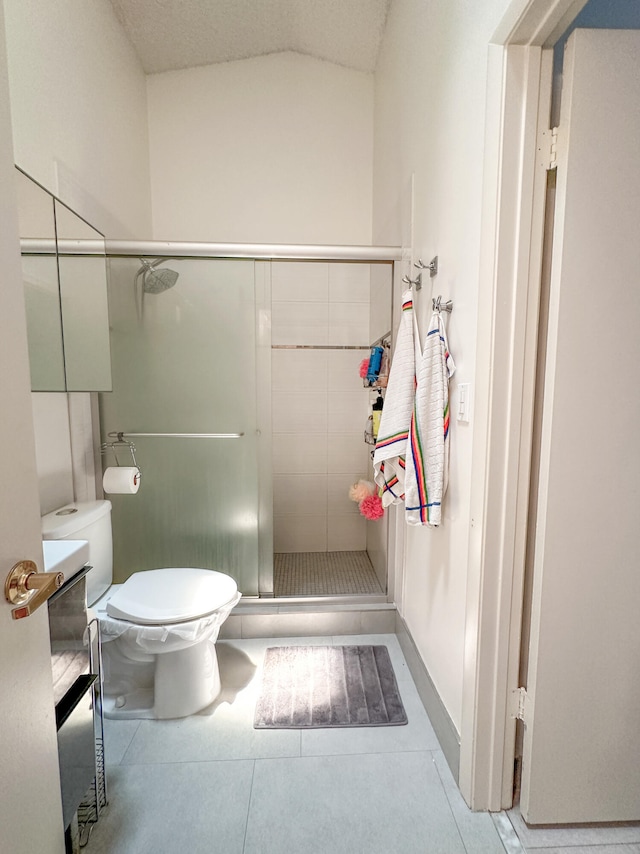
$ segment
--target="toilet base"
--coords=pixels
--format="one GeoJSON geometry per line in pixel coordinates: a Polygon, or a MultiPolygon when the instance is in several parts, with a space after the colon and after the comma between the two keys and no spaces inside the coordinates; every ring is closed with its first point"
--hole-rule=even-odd
{"type": "Polygon", "coordinates": [[[105,692],[103,707],[105,717],[112,719],[169,719],[187,717],[202,710],[214,702],[221,690],[220,678],[214,640],[206,639],[180,650],[147,656],[147,661],[134,661],[122,655],[116,639],[104,644],[103,651],[105,670],[105,692]]]}
{"type": "Polygon", "coordinates": [[[153,710],[154,697],[153,689],[138,689],[140,690],[128,692],[126,695],[114,696],[105,695],[103,699],[103,713],[105,718],[110,719],[156,719],[153,710]],[[125,705],[119,707],[117,704],[125,700],[125,705]]]}

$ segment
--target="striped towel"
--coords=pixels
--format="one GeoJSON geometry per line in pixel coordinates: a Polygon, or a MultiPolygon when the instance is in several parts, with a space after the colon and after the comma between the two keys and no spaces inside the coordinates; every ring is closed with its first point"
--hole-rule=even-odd
{"type": "Polygon", "coordinates": [[[374,455],[374,480],[381,489],[383,506],[402,502],[404,498],[405,464],[405,455],[413,408],[415,389],[415,369],[416,359],[414,339],[414,318],[412,294],[409,289],[402,296],[402,315],[385,398],[374,455]]]}
{"type": "Polygon", "coordinates": [[[449,352],[444,324],[439,312],[435,312],[432,318],[427,334],[421,362],[418,369],[416,393],[407,452],[405,490],[406,494],[406,524],[436,527],[441,523],[441,507],[448,480],[449,418],[449,404],[448,383],[455,370],[454,362],[449,352]]]}

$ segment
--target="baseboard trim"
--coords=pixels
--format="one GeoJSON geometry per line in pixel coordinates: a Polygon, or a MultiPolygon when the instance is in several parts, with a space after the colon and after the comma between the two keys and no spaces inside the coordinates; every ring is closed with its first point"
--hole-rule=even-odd
{"type": "Polygon", "coordinates": [[[396,612],[396,625],[395,630],[406,661],[417,688],[419,695],[426,710],[448,764],[457,784],[459,781],[460,749],[460,736],[442,700],[418,651],[414,641],[403,619],[396,612]]]}

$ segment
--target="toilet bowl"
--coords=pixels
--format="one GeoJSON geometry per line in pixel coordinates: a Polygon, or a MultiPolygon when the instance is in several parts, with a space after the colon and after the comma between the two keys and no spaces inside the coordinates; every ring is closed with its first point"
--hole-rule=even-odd
{"type": "Polygon", "coordinates": [[[162,719],[188,716],[210,705],[217,697],[221,689],[215,645],[220,627],[240,598],[235,581],[229,576],[216,571],[194,568],[166,568],[135,573],[121,585],[114,586],[111,593],[93,607],[101,625],[105,678],[105,716],[135,718],[146,717],[162,719]]]}
{"type": "Polygon", "coordinates": [[[87,602],[101,627],[104,675],[103,710],[107,718],[181,718],[195,713],[212,704],[221,689],[215,645],[220,627],[241,597],[235,581],[224,573],[203,568],[175,567],[136,572],[120,585],[109,585],[112,578],[111,505],[109,501],[73,503],[42,518],[43,539],[86,539],[89,543],[89,562],[92,568],[87,575],[87,602]]]}

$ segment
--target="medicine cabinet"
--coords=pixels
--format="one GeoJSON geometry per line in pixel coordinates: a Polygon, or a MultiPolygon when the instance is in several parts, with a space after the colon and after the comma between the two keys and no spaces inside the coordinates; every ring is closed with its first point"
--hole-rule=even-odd
{"type": "Polygon", "coordinates": [[[16,168],[17,192],[32,391],[110,391],[112,386],[107,295],[107,273],[105,243],[103,235],[21,170],[16,168]]]}

